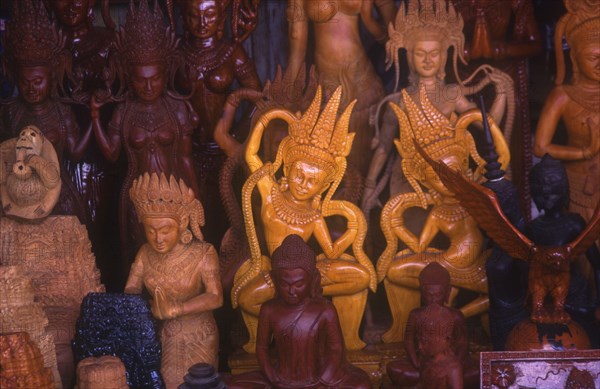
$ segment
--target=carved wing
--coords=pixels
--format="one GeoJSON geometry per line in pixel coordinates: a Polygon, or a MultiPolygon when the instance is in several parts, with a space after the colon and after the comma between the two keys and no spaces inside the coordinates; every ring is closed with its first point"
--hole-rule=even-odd
{"type": "Polygon", "coordinates": [[[572,251],[572,259],[573,259],[580,255],[585,253],[585,252],[594,241],[600,238],[600,202],[596,208],[594,213],[587,226],[581,234],[572,242],[569,245],[572,251]]]}
{"type": "Polygon", "coordinates": [[[435,161],[415,142],[416,149],[421,155],[434,169],[446,187],[455,194],[460,203],[471,215],[494,241],[498,245],[512,257],[526,260],[530,259],[530,250],[535,244],[513,226],[504,214],[494,192],[468,179],[461,173],[453,170],[443,163],[435,161]]]}

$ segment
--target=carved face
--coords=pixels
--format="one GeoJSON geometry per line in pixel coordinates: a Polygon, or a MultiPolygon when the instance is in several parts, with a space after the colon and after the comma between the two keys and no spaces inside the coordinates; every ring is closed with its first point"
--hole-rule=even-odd
{"type": "Polygon", "coordinates": [[[448,289],[445,285],[439,284],[426,284],[420,286],[421,292],[421,301],[422,305],[430,305],[432,304],[443,305],[446,300],[448,289]]]}
{"type": "Polygon", "coordinates": [[[204,39],[212,37],[216,35],[223,20],[223,14],[220,2],[213,0],[193,0],[186,3],[186,9],[184,15],[184,23],[188,32],[197,38],[204,39]]]}
{"type": "Polygon", "coordinates": [[[134,65],[131,70],[131,76],[132,86],[135,94],[141,101],[150,102],[157,100],[161,96],[165,89],[166,82],[165,69],[164,65],[160,64],[154,64],[150,65],[134,65]]]}
{"type": "Polygon", "coordinates": [[[549,169],[541,174],[536,175],[536,179],[532,181],[531,191],[534,202],[539,210],[543,210],[547,211],[557,209],[563,206],[565,201],[567,190],[565,187],[565,178],[561,171],[549,171],[549,169]]]}
{"type": "Polygon", "coordinates": [[[16,143],[16,150],[18,155],[21,151],[24,155],[28,155],[32,154],[37,155],[41,155],[44,139],[41,132],[37,127],[32,126],[28,126],[23,128],[20,133],[16,143]]]}
{"type": "Polygon", "coordinates": [[[60,23],[67,26],[72,27],[78,26],[86,22],[87,15],[91,8],[90,2],[94,0],[52,0],[50,3],[53,10],[60,23]]]}
{"type": "Polygon", "coordinates": [[[25,101],[30,104],[37,104],[45,101],[49,97],[50,83],[50,69],[45,66],[34,66],[32,67],[26,66],[20,68],[18,74],[18,81],[17,86],[20,94],[25,101]]]}
{"type": "Polygon", "coordinates": [[[412,60],[415,72],[422,78],[427,78],[436,77],[442,66],[442,44],[438,41],[417,41],[414,46],[412,53],[412,60]]]}
{"type": "Polygon", "coordinates": [[[293,197],[297,200],[303,201],[310,200],[325,190],[327,185],[327,173],[322,169],[314,165],[301,161],[296,161],[292,163],[287,176],[289,185],[289,189],[293,197]]]}
{"type": "Polygon", "coordinates": [[[298,305],[304,302],[310,295],[310,281],[307,272],[299,268],[294,269],[279,269],[274,272],[274,280],[278,294],[284,301],[286,303],[290,305],[298,305]]]}
{"type": "Polygon", "coordinates": [[[147,240],[153,250],[161,254],[169,253],[176,247],[179,242],[180,230],[180,225],[175,219],[168,217],[147,217],[142,220],[147,240]]]}
{"type": "MultiPolygon", "coordinates": [[[[436,173],[431,165],[427,165],[425,172],[425,185],[430,188],[436,191],[443,196],[448,197],[452,197],[455,195],[450,191],[448,190],[439,177],[436,173]]],[[[447,166],[456,171],[462,171],[463,169],[461,161],[459,157],[453,155],[449,155],[444,157],[441,159],[447,166]]]]}
{"type": "Polygon", "coordinates": [[[577,49],[575,53],[575,57],[580,73],[588,79],[592,81],[600,82],[600,43],[595,42],[584,45],[581,49],[577,49]]]}

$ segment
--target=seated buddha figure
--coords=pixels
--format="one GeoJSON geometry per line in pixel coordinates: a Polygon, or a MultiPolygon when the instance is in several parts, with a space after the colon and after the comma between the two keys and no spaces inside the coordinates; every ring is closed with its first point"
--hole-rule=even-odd
{"type": "Polygon", "coordinates": [[[235,376],[228,384],[230,389],[261,388],[351,388],[371,388],[368,375],[360,369],[348,363],[344,356],[344,346],[336,310],[331,303],[323,297],[320,282],[320,274],[316,267],[316,257],[314,252],[299,235],[292,234],[287,236],[279,247],[273,252],[271,274],[277,293],[277,297],[263,304],[260,312],[256,352],[261,370],[235,376]],[[273,342],[277,356],[275,364],[270,358],[270,347],[273,342]]]}
{"type": "MultiPolygon", "coordinates": [[[[387,245],[377,264],[378,279],[384,282],[393,318],[393,326],[382,336],[385,342],[402,341],[408,313],[419,305],[418,274],[428,263],[439,262],[450,272],[452,287],[476,292],[480,295],[460,309],[466,317],[484,313],[488,305],[487,288],[483,253],[484,239],[475,221],[454,196],[442,183],[436,173],[416,151],[416,146],[420,146],[426,154],[437,160],[442,160],[454,169],[460,171],[480,182],[484,161],[477,152],[472,135],[467,130],[468,125],[482,120],[482,112],[476,109],[465,112],[457,119],[449,119],[431,104],[424,90],[420,94],[420,106],[403,90],[402,97],[408,116],[398,105],[390,104],[399,121],[401,138],[394,141],[402,159],[402,169],[414,192],[401,193],[389,200],[382,210],[381,225],[387,245]],[[404,212],[411,207],[420,207],[428,211],[423,228],[417,237],[405,224],[404,212]],[[446,248],[436,249],[429,246],[440,232],[450,241],[446,248]],[[407,249],[396,253],[398,238],[406,245],[407,249]],[[471,157],[478,167],[473,173],[469,167],[471,157]]],[[[490,119],[491,130],[503,168],[508,164],[509,156],[507,145],[498,126],[490,119]]]]}
{"type": "Polygon", "coordinates": [[[336,120],[342,93],[341,87],[337,89],[321,113],[320,111],[322,91],[318,88],[316,95],[307,111],[301,116],[282,109],[271,110],[259,118],[248,140],[245,157],[248,167],[252,173],[244,186],[242,194],[243,211],[251,254],[251,258],[242,265],[234,277],[232,301],[234,308],[239,305],[250,334],[250,342],[243,347],[249,352],[254,352],[260,306],[276,294],[268,272],[271,266],[269,257],[262,255],[251,207],[252,190],[257,187],[261,200],[260,217],[264,230],[264,238],[269,256],[289,234],[297,234],[307,241],[313,236],[323,252],[317,259],[317,267],[321,274],[324,295],[332,296],[333,304],[337,308],[346,347],[352,350],[361,349],[365,344],[360,338],[358,333],[367,298],[368,288],[375,290],[376,282],[373,265],[362,249],[366,233],[366,222],[358,207],[349,202],[332,199],[345,171],[346,159],[352,145],[353,135],[348,133],[348,126],[353,104],[348,105],[340,118],[336,120]],[[279,145],[275,161],[263,163],[258,154],[264,130],[274,118],[288,122],[290,132],[279,145]],[[347,220],[347,229],[333,241],[325,217],[336,216],[347,220]],[[345,253],[351,246],[354,258],[345,253]],[[277,174],[283,166],[281,179],[277,174]]]}

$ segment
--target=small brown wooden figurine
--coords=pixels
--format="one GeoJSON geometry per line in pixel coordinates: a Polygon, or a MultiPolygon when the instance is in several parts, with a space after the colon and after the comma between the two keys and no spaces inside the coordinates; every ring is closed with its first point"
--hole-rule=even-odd
{"type": "Polygon", "coordinates": [[[336,310],[332,304],[322,296],[320,273],[316,266],[315,254],[299,235],[287,235],[280,247],[273,252],[271,273],[277,294],[275,298],[263,304],[260,311],[256,352],[261,371],[247,373],[234,377],[228,386],[233,389],[256,388],[358,388],[371,388],[368,374],[346,362],[344,354],[345,349],[336,310]],[[277,361],[273,364],[269,352],[272,341],[274,344],[277,361]]]}
{"type": "Polygon", "coordinates": [[[61,186],[59,161],[54,148],[37,127],[31,125],[22,129],[18,137],[0,144],[0,201],[2,205],[2,209],[6,215],[33,220],[45,217],[52,211],[59,198],[61,186]]]}
{"type": "MultiPolygon", "coordinates": [[[[555,34],[555,44],[557,63],[557,71],[556,86],[549,95],[541,112],[536,131],[533,151],[536,156],[541,157],[547,153],[556,159],[564,161],[569,181],[570,197],[569,210],[580,214],[587,221],[591,220],[593,212],[600,199],[600,123],[600,39],[600,8],[591,1],[564,0],[568,13],[558,22],[555,34]],[[565,67],[562,41],[564,36],[571,49],[570,56],[573,67],[573,74],[568,84],[563,84],[565,77],[565,67]],[[565,124],[568,140],[566,144],[558,144],[553,142],[556,129],[561,121],[565,124]]],[[[589,266],[584,262],[578,262],[587,275],[591,274],[589,266]]]]}
{"type": "Polygon", "coordinates": [[[243,210],[251,256],[240,268],[236,274],[232,293],[232,301],[234,308],[239,305],[250,334],[250,341],[243,348],[249,352],[254,352],[260,305],[273,297],[275,292],[271,279],[264,273],[270,269],[270,259],[262,254],[253,215],[251,197],[254,187],[258,189],[262,203],[260,214],[269,255],[289,234],[297,234],[308,241],[313,235],[323,251],[316,264],[323,276],[322,283],[325,295],[333,297],[333,303],[338,310],[346,347],[351,350],[362,349],[366,344],[359,338],[359,328],[366,304],[368,289],[376,290],[375,272],[372,263],[364,252],[363,245],[366,234],[366,222],[359,208],[350,202],[332,199],[342,179],[346,166],[346,158],[352,145],[354,134],[347,132],[353,103],[346,107],[341,116],[337,116],[343,93],[340,86],[330,99],[324,109],[320,110],[322,93],[320,87],[307,111],[301,117],[283,109],[272,109],[259,118],[249,138],[246,150],[246,163],[252,173],[243,188],[243,210]],[[289,134],[280,143],[274,162],[263,162],[258,154],[265,129],[273,119],[281,119],[289,125],[289,134]],[[347,220],[347,228],[333,241],[325,218],[336,215],[347,220]],[[351,246],[353,257],[345,253],[351,246]],[[283,176],[279,179],[277,172],[283,169],[283,176]]]}
{"type": "Polygon", "coordinates": [[[76,389],[129,389],[126,378],[126,372],[124,364],[118,357],[114,356],[105,355],[100,357],[89,357],[80,361],[77,366],[77,384],[76,389]]]}
{"type": "Polygon", "coordinates": [[[5,388],[28,388],[53,389],[56,387],[52,378],[52,371],[48,368],[44,367],[44,362],[39,349],[26,332],[14,332],[0,335],[0,387],[5,388]]]}
{"type": "Polygon", "coordinates": [[[49,21],[47,12],[42,3],[28,0],[14,2],[10,20],[7,24],[6,39],[6,54],[3,58],[5,73],[15,80],[20,94],[0,108],[0,140],[16,137],[25,126],[35,125],[53,145],[59,160],[62,180],[62,188],[59,201],[53,213],[60,214],[76,214],[83,223],[88,221],[88,213],[78,192],[65,167],[65,158],[76,161],[82,157],[92,135],[90,128],[82,137],[72,109],[59,99],[67,95],[63,89],[65,78],[70,72],[70,54],[64,47],[64,39],[61,32],[49,21]]]}
{"type": "Polygon", "coordinates": [[[218,256],[211,244],[204,242],[200,227],[205,223],[202,205],[195,197],[194,192],[181,180],[177,181],[172,175],[168,181],[164,174],[146,173],[134,181],[129,193],[145,230],[147,241],[140,249],[131,270],[125,289],[125,293],[141,293],[144,286],[152,298],[151,306],[154,317],[164,321],[160,337],[162,348],[161,373],[168,389],[176,388],[191,366],[200,362],[207,362],[217,369],[218,332],[212,311],[222,305],[222,291],[219,273],[218,256]]]}
{"type": "MultiPolygon", "coordinates": [[[[175,69],[174,55],[177,41],[173,32],[165,27],[161,9],[156,2],[154,10],[150,8],[146,0],[142,0],[137,8],[132,2],[128,10],[126,23],[119,33],[117,53],[113,58],[111,69],[116,69],[122,85],[128,84],[132,88],[124,95],[124,102],[118,105],[113,114],[108,130],[105,131],[100,120],[99,109],[105,103],[113,99],[121,100],[120,90],[116,97],[104,98],[97,94],[92,97],[90,104],[93,128],[99,147],[108,160],[117,161],[122,150],[127,155],[127,174],[121,191],[119,217],[122,246],[136,249],[143,240],[143,236],[132,213],[127,191],[134,179],[145,172],[172,175],[182,180],[198,194],[197,181],[192,162],[192,132],[197,122],[197,117],[187,102],[173,91],[168,82],[175,69]]],[[[123,252],[123,261],[129,261],[129,252],[123,252]]]]}
{"type": "Polygon", "coordinates": [[[459,310],[444,306],[450,295],[450,274],[443,266],[436,262],[432,262],[425,267],[419,275],[419,281],[422,307],[412,310],[409,316],[404,337],[404,344],[407,355],[407,361],[401,360],[388,363],[386,368],[392,382],[400,386],[419,384],[418,388],[460,389],[464,388],[464,374],[467,368],[468,356],[468,340],[466,323],[463,315],[459,310]]]}

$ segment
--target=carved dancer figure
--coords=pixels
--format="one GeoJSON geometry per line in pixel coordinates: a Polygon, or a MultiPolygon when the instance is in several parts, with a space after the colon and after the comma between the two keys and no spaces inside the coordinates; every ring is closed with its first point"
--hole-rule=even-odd
{"type": "Polygon", "coordinates": [[[279,247],[273,252],[271,276],[277,293],[275,298],[263,304],[260,312],[256,352],[261,371],[247,373],[236,376],[228,384],[230,389],[259,388],[305,388],[309,389],[342,388],[371,388],[368,375],[358,368],[346,362],[344,354],[345,348],[335,307],[322,296],[321,276],[316,266],[316,257],[314,252],[299,235],[293,234],[287,236],[279,247]],[[270,360],[270,343],[274,343],[277,359],[275,363],[270,360]]]}
{"type": "MultiPolygon", "coordinates": [[[[385,28],[393,18],[396,11],[395,2],[388,0],[362,1],[330,0],[288,0],[287,12],[289,28],[290,51],[288,63],[288,68],[294,77],[307,60],[307,52],[309,45],[309,31],[311,26],[314,33],[314,60],[320,83],[323,87],[327,99],[339,85],[343,85],[345,92],[344,105],[357,98],[357,102],[349,126],[351,131],[356,132],[355,145],[348,158],[350,170],[357,170],[363,178],[367,171],[372,152],[371,143],[374,136],[374,129],[369,123],[369,110],[381,100],[385,94],[382,82],[377,75],[361,41],[359,32],[361,21],[370,34],[380,43],[388,39],[385,28]],[[381,16],[382,24],[372,16],[375,8],[381,16]]],[[[358,198],[349,200],[358,202],[358,198]]]]}
{"type": "Polygon", "coordinates": [[[250,342],[244,347],[247,352],[253,352],[255,347],[257,323],[260,306],[276,294],[271,279],[266,272],[270,269],[270,259],[261,253],[252,211],[251,194],[256,186],[261,198],[260,218],[264,227],[264,236],[269,254],[291,233],[299,234],[305,241],[314,236],[323,251],[317,262],[317,267],[321,273],[324,294],[333,297],[333,304],[337,307],[346,347],[351,350],[361,349],[366,345],[359,337],[358,332],[366,301],[368,287],[375,291],[376,283],[373,265],[362,249],[366,233],[366,222],[358,207],[346,201],[331,200],[344,174],[347,156],[351,148],[354,135],[347,131],[353,104],[349,105],[336,121],[342,91],[340,86],[320,113],[322,91],[319,87],[310,108],[300,117],[282,109],[271,110],[261,117],[251,133],[246,150],[246,161],[252,174],[244,186],[242,197],[245,223],[252,257],[244,263],[235,276],[231,302],[235,308],[239,305],[250,334],[250,342]],[[264,130],[272,120],[277,118],[289,123],[289,134],[281,142],[274,162],[263,162],[258,155],[264,130]],[[347,220],[347,229],[336,240],[332,240],[325,218],[337,215],[347,220]],[[344,253],[352,246],[354,258],[344,253]],[[279,179],[276,175],[283,165],[283,176],[279,179]]]}
{"type": "MultiPolygon", "coordinates": [[[[469,124],[482,121],[482,113],[478,110],[467,111],[455,121],[449,119],[429,102],[425,90],[421,89],[420,97],[421,107],[411,99],[406,91],[401,92],[408,115],[396,104],[390,104],[400,123],[400,139],[395,140],[396,146],[402,158],[402,169],[414,192],[400,193],[388,201],[382,210],[381,225],[387,245],[377,264],[378,280],[384,282],[394,323],[383,336],[384,342],[397,342],[403,339],[405,324],[411,309],[419,305],[419,297],[416,280],[420,271],[430,262],[440,262],[450,273],[452,287],[478,292],[479,297],[463,306],[461,310],[466,317],[485,313],[488,305],[487,284],[484,266],[484,239],[475,221],[460,204],[458,197],[440,181],[435,172],[417,152],[415,146],[421,146],[426,154],[434,158],[443,160],[455,169],[464,173],[477,182],[481,180],[485,162],[478,154],[472,136],[466,129],[469,124]],[[411,207],[419,207],[427,210],[427,218],[419,236],[415,235],[404,223],[404,212],[411,207]],[[430,247],[432,241],[439,232],[449,239],[448,247],[441,250],[430,247]],[[396,252],[399,238],[408,248],[400,253],[396,252]],[[471,157],[478,167],[473,174],[469,167],[471,157]]],[[[490,120],[494,140],[498,148],[502,165],[506,167],[509,161],[509,151],[500,129],[490,120]]]]}
{"type": "Polygon", "coordinates": [[[177,388],[189,368],[196,363],[205,362],[216,368],[218,360],[218,332],[212,311],[222,305],[223,299],[219,271],[218,256],[212,245],[204,241],[200,228],[204,223],[203,207],[195,197],[194,192],[181,180],[177,181],[172,175],[168,180],[164,174],[146,173],[134,181],[129,193],[145,230],[147,241],[140,249],[130,272],[125,289],[126,293],[141,293],[144,286],[152,298],[151,307],[154,318],[164,321],[160,337],[162,348],[161,373],[168,389],[177,388]]]}
{"type": "Polygon", "coordinates": [[[135,178],[144,172],[171,175],[183,180],[197,194],[197,179],[193,168],[191,135],[198,119],[188,103],[167,84],[176,69],[175,51],[177,43],[173,32],[164,26],[163,14],[157,4],[153,10],[149,8],[146,0],[142,0],[137,8],[131,3],[128,10],[126,23],[119,33],[117,51],[111,64],[112,78],[119,76],[121,88],[116,97],[104,98],[94,95],[91,100],[92,124],[98,144],[105,157],[111,161],[116,161],[123,149],[127,158],[127,174],[122,185],[119,208],[119,221],[124,265],[129,266],[128,247],[136,248],[144,239],[130,207],[127,192],[135,178]],[[108,130],[105,131],[100,120],[99,109],[106,102],[111,100],[123,101],[115,108],[108,130]],[[124,85],[128,85],[132,88],[123,95],[124,85]]]}
{"type": "Polygon", "coordinates": [[[33,125],[40,129],[55,148],[60,163],[62,188],[58,205],[54,209],[54,214],[76,214],[82,223],[88,222],[89,214],[66,169],[66,158],[77,162],[83,155],[91,138],[91,128],[81,135],[71,107],[60,100],[67,95],[63,89],[65,78],[70,76],[71,66],[71,55],[64,47],[65,40],[62,34],[48,18],[47,12],[42,3],[29,0],[13,2],[13,9],[5,36],[6,50],[3,60],[4,73],[16,81],[19,95],[2,104],[0,111],[0,139],[15,138],[25,126],[33,125]]]}
{"type": "MultiPolygon", "coordinates": [[[[587,221],[591,220],[594,209],[600,200],[600,123],[600,44],[600,9],[589,1],[564,0],[568,11],[558,23],[555,34],[555,43],[557,63],[557,71],[556,86],[549,95],[540,114],[535,136],[533,153],[540,158],[547,153],[557,159],[564,161],[569,181],[570,195],[569,210],[581,214],[587,221]],[[562,41],[564,36],[571,50],[570,56],[573,67],[573,74],[568,84],[563,84],[565,79],[565,68],[562,41]],[[560,120],[565,124],[568,139],[566,144],[557,144],[552,141],[560,120]]],[[[591,279],[591,270],[584,260],[577,263],[591,279]]]]}
{"type": "MultiPolygon", "coordinates": [[[[497,124],[501,122],[506,108],[507,96],[513,94],[511,79],[504,73],[489,66],[483,66],[465,81],[461,81],[458,75],[458,60],[465,62],[463,57],[464,37],[462,32],[463,22],[461,16],[444,0],[421,0],[409,2],[407,10],[402,2],[394,26],[390,26],[390,40],[386,43],[388,68],[394,65],[398,84],[399,66],[399,49],[406,48],[409,71],[409,86],[405,90],[410,97],[420,108],[423,104],[420,96],[424,93],[435,109],[453,122],[452,115],[458,115],[476,107],[474,103],[468,100],[466,96],[477,92],[491,82],[495,87],[496,97],[490,111],[497,124]],[[445,70],[449,48],[453,47],[453,69],[459,84],[446,83],[445,70]],[[465,86],[479,71],[483,70],[487,76],[475,86],[465,86]]],[[[384,114],[382,127],[378,137],[378,144],[371,162],[362,199],[362,210],[367,216],[379,201],[379,196],[387,181],[387,177],[380,177],[386,163],[394,163],[390,185],[390,190],[392,195],[409,188],[403,188],[400,161],[391,162],[393,140],[398,130],[398,123],[393,111],[387,109],[384,114]]],[[[407,112],[407,105],[402,92],[390,95],[381,102],[378,112],[387,101],[392,101],[407,112]]],[[[443,132],[445,129],[436,125],[432,132],[443,132]]]]}
{"type": "Polygon", "coordinates": [[[34,126],[27,126],[20,131],[19,137],[0,143],[0,200],[4,214],[30,220],[40,219],[49,215],[59,199],[61,184],[58,158],[52,145],[44,136],[40,129],[34,126]]]}

